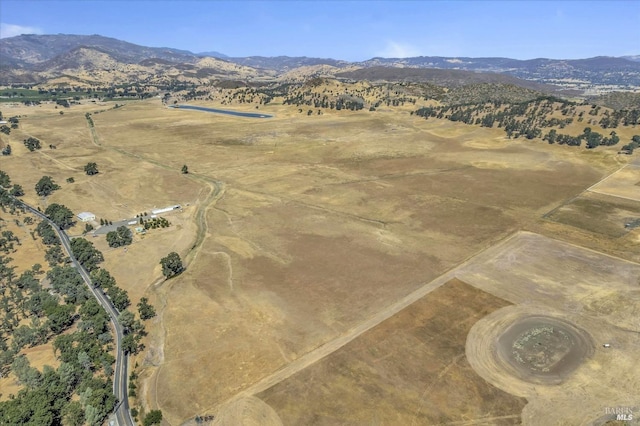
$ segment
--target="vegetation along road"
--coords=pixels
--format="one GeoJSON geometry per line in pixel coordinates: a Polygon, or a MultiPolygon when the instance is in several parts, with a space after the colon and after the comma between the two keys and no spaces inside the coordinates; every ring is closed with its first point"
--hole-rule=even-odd
{"type": "Polygon", "coordinates": [[[121,325],[118,321],[118,312],[110,300],[102,291],[94,286],[88,272],[77,260],[74,256],[70,244],[70,240],[66,233],[62,230],[52,221],[41,212],[28,205],[21,201],[27,210],[49,223],[55,229],[68,256],[86,284],[98,302],[105,310],[108,314],[115,330],[116,350],[116,360],[114,372],[113,389],[114,394],[119,402],[116,406],[115,411],[118,426],[131,426],[135,425],[130,413],[128,400],[127,379],[127,362],[128,358],[123,349],[122,342],[124,333],[121,325]]]}

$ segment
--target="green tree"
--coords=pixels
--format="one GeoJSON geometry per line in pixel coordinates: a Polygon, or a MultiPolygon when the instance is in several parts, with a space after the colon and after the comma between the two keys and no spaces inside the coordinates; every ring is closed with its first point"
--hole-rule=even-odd
{"type": "Polygon", "coordinates": [[[175,252],[171,252],[169,255],[161,259],[160,263],[162,266],[163,274],[167,279],[180,274],[184,269],[182,262],[179,255],[175,252]]]}
{"type": "Polygon", "coordinates": [[[111,231],[107,233],[106,238],[108,243],[110,247],[118,247],[131,244],[133,239],[132,233],[128,227],[124,226],[119,226],[115,231],[111,231]]]}
{"type": "Polygon", "coordinates": [[[137,343],[133,334],[128,334],[123,337],[122,342],[123,351],[127,354],[133,354],[137,353],[138,349],[138,343],[137,343]]]}
{"type": "Polygon", "coordinates": [[[95,162],[91,162],[84,166],[84,171],[85,171],[87,175],[94,175],[99,173],[98,168],[97,170],[97,165],[95,162]]]}
{"type": "Polygon", "coordinates": [[[40,141],[36,138],[32,137],[29,137],[23,141],[24,145],[30,150],[28,151],[33,151],[41,149],[41,145],[40,141]]]}
{"type": "Polygon", "coordinates": [[[43,176],[38,182],[35,186],[36,193],[40,196],[46,196],[50,195],[54,191],[60,189],[60,186],[56,184],[50,176],[43,176]]]}
{"type": "Polygon", "coordinates": [[[59,244],[53,245],[48,248],[45,253],[45,259],[51,267],[65,263],[69,260],[63,252],[59,244]]]}
{"type": "Polygon", "coordinates": [[[48,325],[53,334],[57,335],[64,331],[72,325],[74,320],[72,315],[75,311],[75,307],[72,305],[58,305],[52,308],[48,308],[47,311],[48,325]]]}
{"type": "Polygon", "coordinates": [[[91,279],[95,287],[100,287],[105,290],[115,286],[116,282],[112,275],[108,271],[104,269],[99,268],[90,272],[91,279]]]}
{"type": "Polygon", "coordinates": [[[130,300],[126,291],[114,285],[107,289],[107,294],[118,311],[121,311],[127,308],[130,304],[130,300]]]}
{"type": "Polygon", "coordinates": [[[65,405],[61,412],[64,426],[81,426],[85,424],[85,414],[82,406],[79,401],[72,401],[65,405]]]}
{"type": "Polygon", "coordinates": [[[2,155],[5,156],[11,155],[12,150],[10,145],[8,143],[2,151],[2,155]]]}
{"type": "Polygon", "coordinates": [[[143,423],[144,426],[150,426],[158,424],[160,424],[163,418],[161,410],[151,410],[145,417],[143,423]]]}
{"type": "Polygon", "coordinates": [[[181,170],[182,174],[188,174],[188,169],[187,165],[183,165],[181,170]]]}
{"type": "Polygon", "coordinates": [[[135,323],[135,318],[134,314],[130,311],[126,310],[123,310],[118,316],[118,321],[122,326],[124,330],[125,334],[126,334],[130,333],[133,327],[134,321],[135,323]]]}
{"type": "Polygon", "coordinates": [[[46,208],[44,213],[50,219],[61,229],[66,229],[70,227],[74,224],[73,219],[74,216],[72,211],[65,206],[57,203],[53,203],[46,208]]]}
{"type": "Polygon", "coordinates": [[[15,197],[23,196],[24,195],[24,191],[21,185],[15,183],[10,191],[10,194],[15,197]]]}
{"type": "Polygon", "coordinates": [[[12,370],[18,379],[19,382],[23,384],[29,388],[34,388],[38,386],[41,380],[41,376],[40,372],[36,369],[30,366],[29,361],[24,354],[20,356],[16,357],[12,365],[12,370]]]}
{"type": "Polygon", "coordinates": [[[36,228],[36,232],[42,239],[44,244],[49,245],[59,245],[60,242],[56,233],[48,221],[42,220],[36,228]]]}
{"type": "Polygon", "coordinates": [[[153,306],[148,303],[148,299],[146,297],[142,297],[137,305],[139,314],[142,320],[147,320],[156,316],[156,312],[153,306]]]}
{"type": "MultiPolygon", "coordinates": [[[[82,304],[90,297],[87,289],[81,276],[76,268],[69,266],[54,266],[51,270],[47,272],[47,277],[51,283],[52,288],[58,293],[65,297],[65,302],[69,304],[82,304]]],[[[73,313],[74,309],[69,312],[73,313]]]]}
{"type": "Polygon", "coordinates": [[[1,170],[0,171],[0,187],[9,188],[11,185],[11,180],[8,174],[5,172],[1,170]]]}
{"type": "Polygon", "coordinates": [[[104,260],[103,254],[94,247],[93,243],[83,238],[74,238],[71,242],[71,248],[75,257],[81,265],[85,267],[88,271],[92,271],[98,268],[98,264],[104,260]]]}

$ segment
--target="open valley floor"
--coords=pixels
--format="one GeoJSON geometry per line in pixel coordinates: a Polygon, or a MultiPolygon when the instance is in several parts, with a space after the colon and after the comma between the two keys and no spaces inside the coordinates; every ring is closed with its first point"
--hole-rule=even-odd
{"type": "MultiPolygon", "coordinates": [[[[20,125],[8,139],[15,151],[0,166],[27,190],[24,200],[43,209],[55,202],[114,222],[172,204],[181,208],[166,215],[172,226],[137,234],[127,250],[109,247],[103,236],[89,237],[105,255],[105,264],[135,304],[144,296],[156,306],[158,315],[149,321],[144,350],[129,361],[138,376],[138,391],[130,404],[144,410],[161,409],[165,425],[196,425],[201,416],[210,416],[210,424],[313,425],[523,424],[530,425],[602,425],[610,419],[609,407],[629,407],[640,419],[640,357],[640,228],[627,225],[640,217],[640,166],[611,146],[593,150],[505,136],[505,131],[415,116],[409,106],[371,111],[333,111],[318,115],[300,114],[295,107],[277,104],[261,105],[259,112],[273,117],[256,119],[165,107],[159,98],[140,101],[76,105],[61,112],[52,104],[1,107],[4,116],[20,116],[20,125]],[[187,268],[181,275],[164,281],[159,260],[169,252],[179,252],[187,268]],[[31,190],[42,175],[51,176],[62,188],[44,199],[31,190]],[[21,142],[32,135],[42,141],[43,149],[30,153],[21,142]],[[101,173],[90,177],[81,170],[88,161],[96,162],[101,173]]],[[[77,224],[68,233],[81,236],[84,224],[77,224]]],[[[226,108],[218,102],[200,102],[201,106],[226,108]]],[[[624,129],[621,136],[629,138],[634,129],[624,129]]]]}

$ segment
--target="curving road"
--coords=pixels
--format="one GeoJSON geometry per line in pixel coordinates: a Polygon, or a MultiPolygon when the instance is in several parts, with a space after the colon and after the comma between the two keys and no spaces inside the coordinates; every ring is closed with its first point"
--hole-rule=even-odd
{"type": "Polygon", "coordinates": [[[116,349],[116,358],[113,383],[113,392],[119,402],[117,404],[115,408],[115,415],[118,426],[136,426],[130,414],[128,399],[127,377],[128,357],[124,352],[122,346],[123,330],[117,319],[119,313],[110,300],[99,288],[94,287],[88,272],[77,260],[72,253],[70,245],[70,240],[67,234],[41,212],[25,203],[21,200],[18,200],[28,211],[49,222],[57,233],[64,248],[71,260],[73,265],[77,270],[96,299],[109,315],[112,324],[115,331],[116,349]]]}

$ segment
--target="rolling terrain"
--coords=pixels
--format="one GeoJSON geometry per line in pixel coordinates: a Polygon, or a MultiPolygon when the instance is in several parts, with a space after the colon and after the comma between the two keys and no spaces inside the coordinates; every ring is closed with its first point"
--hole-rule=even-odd
{"type": "Polygon", "coordinates": [[[60,34],[56,35],[23,35],[0,40],[0,84],[42,84],[62,76],[78,79],[87,84],[95,84],[100,80],[89,78],[85,75],[76,75],[78,71],[103,71],[102,82],[123,83],[128,75],[130,82],[141,80],[141,66],[147,74],[174,73],[176,77],[193,78],[193,70],[200,83],[204,83],[203,77],[288,79],[299,69],[308,77],[334,75],[344,72],[346,77],[371,79],[436,81],[448,83],[452,81],[518,83],[530,87],[535,84],[557,86],[577,93],[637,89],[640,85],[640,64],[631,57],[600,57],[575,60],[545,59],[517,60],[506,58],[450,58],[442,57],[374,58],[359,63],[327,58],[285,57],[229,57],[218,52],[193,53],[185,50],[146,47],[111,38],[94,35],[89,36],[60,34]],[[198,62],[201,57],[209,57],[207,66],[198,62]],[[146,67],[150,58],[156,67],[146,67]]]}
{"type": "MultiPolygon", "coordinates": [[[[609,408],[618,406],[640,414],[634,390],[639,388],[640,293],[640,175],[636,149],[640,143],[640,106],[632,92],[591,99],[566,98],[565,88],[547,84],[578,75],[604,75],[614,69],[633,77],[635,62],[603,58],[559,64],[540,59],[523,64],[507,59],[439,58],[457,69],[427,69],[428,58],[373,61],[365,65],[309,58],[212,58],[178,51],[140,50],[106,38],[91,38],[78,45],[67,35],[67,47],[48,53],[31,47],[39,36],[25,38],[13,64],[1,76],[42,79],[35,86],[0,88],[2,120],[8,120],[0,135],[0,149],[13,148],[1,159],[0,168],[25,188],[24,201],[43,211],[54,202],[116,222],[168,205],[182,207],[167,215],[171,227],[136,232],[127,248],[109,246],[104,236],[76,223],[67,231],[71,237],[86,235],[104,254],[104,264],[135,305],[145,297],[156,307],[157,315],[149,320],[142,350],[129,362],[136,384],[129,403],[141,415],[160,408],[164,425],[234,424],[397,424],[604,425],[616,420],[609,408]],[[165,280],[159,261],[170,252],[178,253],[187,268],[180,275],[165,280]],[[48,197],[37,196],[33,187],[44,174],[61,185],[48,197]],[[530,81],[495,70],[520,68],[550,76],[530,81]],[[187,109],[184,105],[248,113],[244,117],[187,109]],[[100,173],[88,176],[83,167],[96,162],[100,173]],[[28,138],[37,138],[42,148],[29,150],[28,138]]],[[[42,248],[29,241],[27,254],[16,259],[21,266],[42,258],[42,248]]],[[[22,386],[12,376],[0,382],[12,393],[22,386]]]]}

